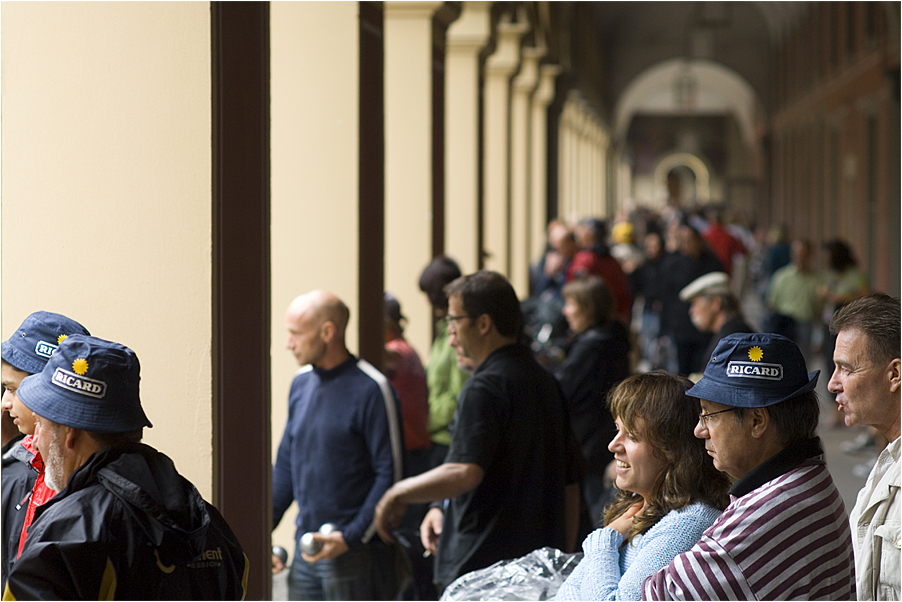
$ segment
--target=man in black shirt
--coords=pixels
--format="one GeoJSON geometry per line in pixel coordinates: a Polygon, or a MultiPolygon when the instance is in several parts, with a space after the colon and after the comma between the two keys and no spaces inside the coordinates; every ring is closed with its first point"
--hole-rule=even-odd
{"type": "Polygon", "coordinates": [[[507,279],[494,272],[482,271],[458,279],[448,285],[449,311],[447,317],[451,342],[460,357],[471,361],[476,370],[459,395],[458,411],[451,426],[452,440],[445,463],[426,473],[398,482],[387,491],[377,506],[374,521],[382,539],[392,541],[391,529],[398,524],[407,504],[446,500],[429,510],[420,528],[424,547],[437,555],[434,580],[440,592],[460,575],[488,566],[501,559],[519,557],[545,545],[569,551],[575,548],[579,508],[580,451],[570,428],[560,389],[555,379],[534,360],[529,349],[518,342],[523,322],[516,294],[507,279]]]}

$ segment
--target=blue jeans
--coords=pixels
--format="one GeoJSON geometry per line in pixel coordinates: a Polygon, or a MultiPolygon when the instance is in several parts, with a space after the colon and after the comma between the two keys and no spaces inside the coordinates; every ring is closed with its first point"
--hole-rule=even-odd
{"type": "Polygon", "coordinates": [[[395,600],[398,594],[398,582],[395,567],[395,550],[375,537],[368,544],[358,548],[351,549],[337,558],[308,564],[302,557],[300,549],[296,548],[288,579],[288,592],[290,600],[395,600]]]}

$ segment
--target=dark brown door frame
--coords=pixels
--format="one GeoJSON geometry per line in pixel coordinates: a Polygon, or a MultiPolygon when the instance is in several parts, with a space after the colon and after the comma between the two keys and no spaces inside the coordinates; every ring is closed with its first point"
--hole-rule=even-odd
{"type": "Polygon", "coordinates": [[[385,162],[384,139],[384,11],[382,2],[359,2],[359,122],[358,259],[358,354],[381,371],[384,345],[384,318],[383,301],[384,279],[385,162]]]}
{"type": "Polygon", "coordinates": [[[271,540],[272,518],[271,487],[270,326],[270,51],[268,2],[211,2],[212,131],[212,225],[213,503],[218,507],[240,541],[250,561],[247,600],[271,599],[271,540]]]}

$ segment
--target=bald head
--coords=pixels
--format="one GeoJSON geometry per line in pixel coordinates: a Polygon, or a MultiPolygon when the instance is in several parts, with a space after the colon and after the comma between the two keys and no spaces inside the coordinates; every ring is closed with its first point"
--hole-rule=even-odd
{"type": "Polygon", "coordinates": [[[298,315],[309,313],[319,324],[329,321],[333,322],[337,330],[343,339],[349,320],[349,309],[338,297],[328,291],[320,290],[315,290],[294,298],[289,307],[289,312],[293,311],[298,315]]]}
{"type": "Polygon", "coordinates": [[[318,368],[328,369],[344,361],[349,355],[345,346],[345,335],[350,313],[348,307],[335,295],[323,290],[315,290],[295,298],[290,304],[286,313],[286,327],[289,333],[286,347],[292,351],[301,365],[311,364],[318,368]]]}

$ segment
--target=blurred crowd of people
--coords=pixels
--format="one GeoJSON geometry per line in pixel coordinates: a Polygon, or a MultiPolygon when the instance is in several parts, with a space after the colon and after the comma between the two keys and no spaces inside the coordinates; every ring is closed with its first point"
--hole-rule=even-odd
{"type": "Polygon", "coordinates": [[[607,220],[588,217],[569,224],[557,219],[548,225],[546,251],[531,267],[529,299],[524,302],[527,332],[534,350],[552,367],[564,360],[563,348],[569,336],[564,310],[563,285],[586,275],[601,277],[614,300],[614,317],[629,327],[632,345],[630,370],[641,372],[660,369],[687,376],[701,373],[717,339],[724,337],[712,316],[719,313],[692,301],[699,296],[707,303],[717,296],[725,320],[739,319],[742,327],[784,335],[799,346],[809,364],[818,353],[832,369],[833,338],[827,330],[832,315],[844,304],[870,292],[867,274],[859,268],[849,244],[838,239],[825,242],[820,249],[804,238],[790,238],[787,227],[753,228],[743,219],[728,216],[722,207],[713,205],[690,210],[667,207],[659,213],[643,207],[607,220]],[[726,282],[701,295],[683,296],[679,293],[699,277],[715,272],[726,282]]]}

